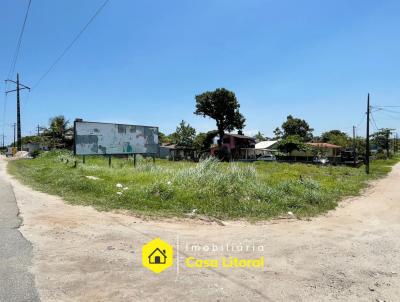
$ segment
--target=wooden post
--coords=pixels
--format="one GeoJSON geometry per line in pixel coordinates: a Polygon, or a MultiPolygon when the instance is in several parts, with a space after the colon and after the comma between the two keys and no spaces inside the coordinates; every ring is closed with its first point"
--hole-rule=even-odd
{"type": "Polygon", "coordinates": [[[136,152],[134,155],[134,167],[136,167],[136,161],[137,163],[136,156],[136,152]]]}
{"type": "Polygon", "coordinates": [[[109,155],[109,167],[111,167],[111,155],[109,155]]]}
{"type": "Polygon", "coordinates": [[[367,116],[366,135],[366,139],[365,162],[366,166],[365,164],[366,175],[370,173],[370,137],[369,131],[370,127],[370,95],[368,92],[367,103],[367,116]]]}
{"type": "Polygon", "coordinates": [[[82,161],[83,159],[83,164],[85,164],[85,155],[83,155],[82,161]]]}
{"type": "Polygon", "coordinates": [[[153,160],[153,164],[155,164],[155,156],[152,156],[153,160]]]}

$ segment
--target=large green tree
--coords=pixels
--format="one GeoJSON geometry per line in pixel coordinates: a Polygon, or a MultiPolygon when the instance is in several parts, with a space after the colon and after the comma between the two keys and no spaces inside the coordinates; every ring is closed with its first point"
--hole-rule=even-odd
{"type": "Polygon", "coordinates": [[[212,144],[215,137],[219,133],[215,130],[204,133],[200,132],[202,133],[197,134],[194,140],[194,148],[200,152],[204,152],[209,150],[212,144]]]}
{"type": "Polygon", "coordinates": [[[291,115],[289,115],[288,117],[287,115],[287,120],[282,124],[282,128],[284,131],[283,138],[286,138],[290,136],[297,136],[303,140],[304,141],[308,141],[312,139],[312,133],[314,129],[309,126],[309,125],[304,119],[296,118],[291,115]]]}
{"type": "Polygon", "coordinates": [[[295,150],[303,151],[307,150],[307,146],[304,143],[302,138],[298,135],[292,135],[285,137],[278,142],[277,149],[282,152],[289,153],[290,153],[295,150]]]}
{"type": "Polygon", "coordinates": [[[63,115],[59,115],[49,119],[49,129],[50,134],[54,137],[62,140],[65,139],[66,132],[69,130],[69,122],[63,115]]]}
{"type": "Polygon", "coordinates": [[[377,146],[380,151],[386,150],[386,156],[389,157],[390,155],[390,138],[392,130],[387,128],[383,128],[385,129],[379,129],[378,131],[371,135],[372,139],[372,142],[377,146]]]}
{"type": "Polygon", "coordinates": [[[224,88],[219,88],[214,91],[208,91],[199,95],[195,96],[196,102],[196,109],[195,114],[205,117],[209,117],[215,119],[219,137],[218,146],[221,147],[225,131],[232,131],[235,129],[242,130],[245,125],[245,119],[239,111],[240,105],[234,93],[224,88]]]}
{"type": "Polygon", "coordinates": [[[169,136],[172,138],[172,142],[178,146],[187,147],[192,147],[196,134],[196,130],[188,124],[183,120],[182,120],[176,129],[176,131],[169,136]]]}
{"type": "Polygon", "coordinates": [[[349,136],[345,133],[339,130],[332,130],[322,133],[321,138],[323,142],[329,143],[343,147],[347,147],[351,145],[351,140],[349,136]]]}
{"type": "Polygon", "coordinates": [[[267,140],[268,138],[263,135],[259,130],[258,132],[255,136],[254,134],[254,139],[255,139],[259,142],[267,140]]]}
{"type": "Polygon", "coordinates": [[[49,119],[49,128],[44,131],[44,136],[49,140],[51,145],[53,148],[64,147],[71,147],[72,143],[72,129],[68,120],[62,115],[59,115],[49,119]],[[66,135],[70,133],[70,136],[66,135]]]}
{"type": "Polygon", "coordinates": [[[277,126],[273,132],[274,134],[274,140],[279,140],[283,137],[283,133],[281,129],[278,127],[277,126]]]}

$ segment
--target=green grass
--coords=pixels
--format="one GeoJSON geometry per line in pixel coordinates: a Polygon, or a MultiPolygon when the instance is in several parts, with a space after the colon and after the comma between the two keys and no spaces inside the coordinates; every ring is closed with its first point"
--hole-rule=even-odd
{"type": "Polygon", "coordinates": [[[179,162],[171,162],[164,160],[157,160],[155,164],[145,159],[140,159],[135,169],[132,160],[120,159],[113,159],[113,167],[109,168],[107,157],[86,157],[86,164],[81,164],[81,158],[76,169],[73,164],[75,158],[67,151],[56,151],[46,153],[36,159],[11,161],[8,166],[9,171],[24,183],[40,191],[61,196],[71,204],[90,205],[102,210],[125,209],[137,214],[164,216],[181,216],[193,212],[224,219],[234,219],[243,218],[251,220],[266,219],[284,214],[290,211],[300,217],[313,216],[327,211],[336,207],[339,200],[346,196],[357,195],[366,185],[368,180],[378,178],[387,174],[400,157],[387,160],[377,160],[372,162],[370,176],[364,174],[364,167],[358,168],[328,166],[324,167],[301,164],[269,163],[260,162],[252,163],[221,163],[211,159],[199,163],[179,162]],[[94,181],[86,176],[94,176],[100,178],[94,181]],[[118,188],[116,184],[121,184],[123,188],[118,188]]]}

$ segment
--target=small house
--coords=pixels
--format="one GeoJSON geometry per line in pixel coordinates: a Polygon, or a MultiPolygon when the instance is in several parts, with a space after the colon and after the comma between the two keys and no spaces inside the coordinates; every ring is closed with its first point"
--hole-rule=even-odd
{"type": "Polygon", "coordinates": [[[319,142],[309,142],[304,144],[309,148],[305,151],[295,150],[290,153],[289,156],[286,156],[286,159],[290,160],[308,162],[312,162],[313,158],[317,156],[320,157],[324,157],[328,158],[331,163],[340,163],[341,159],[340,159],[342,147],[334,144],[319,142]]]}
{"type": "Polygon", "coordinates": [[[166,251],[164,250],[161,251],[159,248],[156,248],[148,257],[149,264],[165,264],[166,262],[167,257],[166,255],[166,251]]]}
{"type": "Polygon", "coordinates": [[[174,144],[168,143],[163,143],[159,148],[159,157],[169,159],[174,161],[179,160],[196,160],[198,157],[198,155],[195,148],[191,147],[179,146],[174,144]]]}
{"type": "MultiPolygon", "coordinates": [[[[256,143],[254,138],[245,135],[237,134],[225,133],[223,139],[222,148],[227,155],[230,159],[235,160],[245,159],[247,154],[251,153],[255,157],[254,149],[256,143]]],[[[210,150],[211,155],[215,156],[218,151],[218,145],[213,145],[210,150]]]]}

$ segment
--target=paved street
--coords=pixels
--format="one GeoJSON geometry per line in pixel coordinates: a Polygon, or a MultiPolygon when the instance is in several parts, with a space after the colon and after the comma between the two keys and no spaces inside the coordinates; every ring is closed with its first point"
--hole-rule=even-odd
{"type": "Polygon", "coordinates": [[[32,252],[32,245],[23,237],[18,229],[22,222],[21,218],[18,215],[19,212],[11,185],[2,178],[0,178],[0,269],[0,302],[27,301],[39,301],[39,299],[34,284],[34,276],[27,270],[31,264],[32,252]]]}

